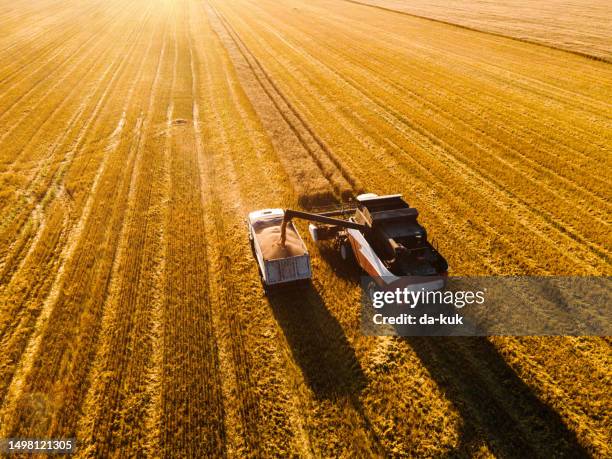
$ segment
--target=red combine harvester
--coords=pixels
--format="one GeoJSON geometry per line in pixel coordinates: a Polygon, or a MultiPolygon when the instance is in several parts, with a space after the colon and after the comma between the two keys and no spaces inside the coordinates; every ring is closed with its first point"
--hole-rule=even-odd
{"type": "MultiPolygon", "coordinates": [[[[418,212],[402,199],[401,194],[381,196],[370,193],[360,195],[356,199],[356,205],[349,208],[340,208],[325,212],[313,213],[295,210],[269,209],[250,213],[248,223],[250,236],[255,236],[254,226],[258,225],[257,216],[267,211],[277,216],[275,223],[280,225],[280,246],[285,246],[289,227],[294,238],[296,233],[291,223],[291,219],[298,218],[310,221],[309,231],[314,242],[332,241],[345,261],[353,255],[359,266],[381,286],[400,285],[406,277],[419,278],[418,287],[431,290],[444,288],[448,267],[446,260],[428,240],[426,229],[417,222],[418,212]]],[[[273,261],[257,256],[263,280],[267,285],[267,263],[273,261]]],[[[259,248],[256,237],[252,237],[256,254],[259,248]]],[[[290,272],[282,282],[289,282],[293,280],[290,272]]]]}

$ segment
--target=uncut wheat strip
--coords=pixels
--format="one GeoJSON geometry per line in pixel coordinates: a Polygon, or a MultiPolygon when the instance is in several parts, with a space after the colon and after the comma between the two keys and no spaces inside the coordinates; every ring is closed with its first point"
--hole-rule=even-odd
{"type": "Polygon", "coordinates": [[[194,128],[194,91],[197,86],[187,20],[189,5],[183,4],[176,19],[179,26],[177,92],[175,100],[176,120],[185,120],[185,124],[174,124],[171,145],[171,169],[173,184],[169,214],[167,264],[171,276],[166,277],[163,323],[165,341],[162,392],[162,449],[166,455],[178,450],[188,456],[225,455],[224,410],[218,366],[217,347],[212,329],[208,271],[200,268],[202,254],[207,255],[204,225],[205,214],[200,199],[201,194],[197,158],[196,136],[194,128]]]}
{"type": "MultiPolygon", "coordinates": [[[[18,214],[13,212],[9,204],[4,207],[4,211],[10,214],[13,213],[13,217],[5,220],[1,226],[5,243],[0,245],[3,253],[0,257],[0,264],[3,278],[11,273],[12,266],[11,259],[18,260],[21,256],[22,250],[17,250],[24,245],[24,239],[27,243],[27,238],[20,237],[22,229],[38,214],[43,214],[46,206],[58,190],[58,178],[61,178],[62,172],[68,169],[72,161],[76,148],[72,148],[69,153],[60,162],[56,156],[62,153],[62,148],[66,148],[78,123],[85,114],[89,103],[99,90],[97,84],[86,97],[81,97],[79,107],[73,114],[63,130],[46,152],[47,159],[43,160],[32,177],[20,193],[26,193],[26,195],[38,195],[38,197],[28,197],[26,205],[21,204],[18,214]],[[33,188],[42,189],[42,192],[36,192],[33,188]]],[[[96,62],[102,65],[101,57],[107,53],[98,54],[96,62]]],[[[87,72],[96,72],[97,68],[92,64],[87,72]]]]}
{"type": "MultiPolygon", "coordinates": [[[[228,306],[219,310],[230,311],[236,308],[236,311],[230,313],[229,318],[224,318],[217,319],[222,331],[220,342],[226,342],[226,340],[232,340],[232,342],[226,346],[230,349],[225,353],[223,348],[220,349],[220,354],[223,361],[226,356],[231,356],[238,368],[233,369],[238,380],[244,372],[247,368],[251,368],[251,372],[264,367],[250,363],[244,359],[252,359],[257,357],[253,353],[255,349],[261,349],[261,346],[249,346],[248,343],[252,339],[250,334],[247,334],[247,330],[241,331],[249,322],[242,322],[245,320],[241,311],[242,307],[237,307],[233,305],[240,304],[239,298],[245,293],[242,293],[246,287],[241,287],[242,284],[231,285],[229,284],[226,291],[221,290],[216,294],[220,296],[220,304],[228,304],[228,306]],[[233,342],[237,340],[231,338],[238,333],[241,334],[240,342],[247,341],[241,346],[242,350],[236,347],[233,342]],[[250,353],[246,349],[254,349],[250,353]],[[223,324],[229,322],[229,326],[223,324]]],[[[238,443],[232,446],[233,450],[243,451],[243,455],[249,450],[257,448],[256,438],[255,435],[262,439],[262,445],[267,444],[269,448],[277,448],[282,447],[282,444],[287,441],[286,433],[281,430],[284,423],[281,419],[276,420],[276,424],[269,425],[272,420],[265,422],[259,421],[260,426],[257,433],[251,431],[249,437],[245,439],[245,435],[238,435],[238,442],[233,438],[234,442],[238,443]],[[276,432],[276,434],[269,434],[271,426],[271,432],[276,432]]],[[[236,146],[237,151],[224,152],[228,147],[227,140],[223,140],[227,136],[232,136],[235,129],[235,123],[230,120],[222,122],[227,126],[223,130],[228,132],[218,140],[223,147],[221,149],[217,148],[213,144],[210,148],[211,152],[219,151],[219,159],[211,161],[217,171],[213,176],[216,180],[218,174],[230,174],[232,178],[224,180],[237,186],[243,180],[236,178],[233,164],[221,165],[227,163],[228,157],[241,152],[240,157],[244,154],[245,149],[236,146]]],[[[230,237],[237,225],[235,221],[229,226],[224,222],[219,223],[220,218],[215,220],[213,234],[217,234],[218,241],[215,249],[217,262],[223,267],[224,276],[228,278],[235,269],[243,269],[234,263],[231,272],[229,266],[221,253],[236,250],[230,246],[228,241],[224,242],[224,238],[230,237]],[[219,250],[219,245],[226,246],[228,248],[219,250]]],[[[216,211],[222,215],[226,214],[229,209],[242,201],[240,195],[236,195],[232,192],[233,197],[228,198],[232,204],[228,203],[224,204],[218,201],[211,204],[216,211]]],[[[245,430],[248,425],[253,422],[253,414],[249,414],[249,410],[254,409],[248,407],[248,398],[246,401],[247,405],[239,408],[239,415],[243,420],[239,428],[245,430]]],[[[268,404],[272,403],[271,409],[276,413],[279,409],[286,410],[277,405],[278,402],[270,401],[267,395],[265,399],[259,398],[258,404],[268,404]]],[[[224,67],[232,68],[226,59],[225,65],[213,64],[208,67],[212,69],[220,69],[224,67]]],[[[248,390],[248,386],[241,383],[236,390],[241,394],[248,390]]],[[[259,308],[256,305],[250,317],[260,315],[259,308]]],[[[215,89],[214,95],[228,91],[227,90],[215,89]]],[[[227,77],[223,74],[217,79],[223,82],[227,77]]],[[[262,388],[258,390],[265,390],[262,395],[267,393],[271,389],[267,389],[262,388]]],[[[244,258],[237,255],[232,257],[236,260],[244,258]]],[[[238,224],[238,228],[243,229],[241,220],[238,224]]],[[[250,379],[254,377],[246,373],[246,377],[250,379]]],[[[225,117],[230,115],[222,111],[225,117]]],[[[283,451],[283,449],[279,450],[274,449],[270,451],[283,451]]],[[[217,39],[217,47],[221,46],[217,39]]],[[[242,214],[239,210],[236,214],[242,214]]],[[[221,279],[216,282],[223,282],[221,279]]],[[[215,113],[220,113],[216,109],[215,113]]],[[[225,215],[222,219],[226,220],[225,215]]],[[[246,404],[243,400],[242,405],[246,404]]],[[[232,415],[231,411],[227,414],[232,415]]],[[[275,414],[274,418],[278,418],[275,414]]]]}
{"type": "MultiPolygon", "coordinates": [[[[251,192],[246,191],[249,187],[248,186],[244,186],[245,189],[245,196],[249,196],[253,194],[252,190],[251,192]]],[[[224,167],[221,169],[225,170],[230,169],[230,167],[224,167]]],[[[237,182],[240,183],[241,183],[245,180],[243,179],[242,179],[237,182]]],[[[231,202],[233,202],[238,199],[231,199],[231,202]]],[[[225,157],[228,155],[222,155],[225,157]]],[[[231,180],[231,182],[234,182],[234,180],[231,180]]],[[[237,226],[240,228],[241,226],[242,225],[237,226]]],[[[359,418],[358,414],[356,417],[359,418]]],[[[227,228],[224,230],[227,231],[227,228]]],[[[254,187],[250,187],[251,189],[254,187]]],[[[233,225],[236,226],[236,224],[233,225]]],[[[246,213],[246,208],[245,211],[246,213]]]]}
{"type": "MultiPolygon", "coordinates": [[[[219,50],[220,42],[215,33],[214,24],[211,20],[210,12],[206,10],[207,17],[206,30],[210,43],[202,55],[202,64],[206,81],[205,90],[200,89],[199,96],[202,102],[198,104],[204,111],[200,113],[205,131],[214,132],[213,136],[205,138],[205,142],[202,146],[204,174],[203,184],[207,185],[209,197],[205,202],[208,211],[214,216],[207,232],[210,236],[211,242],[207,244],[207,252],[212,265],[216,267],[209,289],[215,305],[211,311],[215,335],[219,348],[219,355],[222,372],[228,375],[227,379],[232,392],[223,399],[226,411],[235,424],[231,426],[234,434],[229,440],[232,448],[240,454],[254,454],[259,450],[260,426],[263,420],[255,384],[251,372],[253,365],[250,361],[250,353],[245,347],[245,332],[237,322],[239,318],[238,300],[234,298],[234,287],[232,281],[224,281],[217,273],[225,273],[230,276],[231,270],[226,253],[230,254],[235,250],[228,247],[229,242],[224,240],[226,236],[223,205],[216,193],[224,187],[218,182],[219,162],[226,165],[229,145],[228,138],[230,134],[225,119],[223,107],[216,98],[215,93],[225,94],[227,81],[218,73],[227,68],[219,60],[219,50]]],[[[229,169],[228,183],[237,183],[233,170],[229,169]]]]}
{"type": "MultiPolygon", "coordinates": [[[[224,89],[214,89],[215,101],[223,93],[228,100],[222,106],[233,107],[229,113],[223,112],[229,118],[224,128],[233,140],[229,149],[224,145],[219,161],[212,161],[218,171],[214,173],[215,180],[219,173],[231,172],[232,191],[222,201],[227,201],[224,207],[233,207],[240,203],[241,210],[235,210],[235,217],[241,221],[231,223],[222,230],[227,235],[237,226],[242,229],[241,215],[257,204],[244,206],[243,199],[253,200],[254,195],[260,196],[259,207],[271,204],[261,202],[261,196],[280,203],[278,190],[286,187],[282,169],[269,141],[262,144],[261,126],[256,122],[255,113],[248,105],[248,100],[239,85],[228,57],[221,52],[221,63],[212,64],[211,68],[217,70],[214,74],[220,83],[227,79],[224,89]],[[255,187],[250,183],[258,183],[255,187]]],[[[301,417],[296,393],[285,389],[294,383],[283,383],[286,378],[281,355],[269,338],[262,339],[259,331],[269,329],[269,313],[258,304],[248,305],[248,310],[236,316],[245,332],[246,347],[254,354],[250,358],[259,360],[262,356],[265,362],[251,364],[261,392],[259,403],[275,422],[260,423],[260,432],[269,454],[287,454],[287,429],[297,434],[297,443],[291,450],[301,451],[302,456],[310,456],[310,448],[301,417]],[[261,325],[250,325],[264,321],[261,325]],[[244,314],[250,318],[245,320],[244,314]]],[[[244,271],[244,262],[237,262],[244,257],[236,254],[232,270],[235,275],[244,279],[232,289],[232,296],[240,298],[253,292],[251,285],[260,283],[251,263],[246,264],[249,273],[239,274],[235,270],[244,271]]],[[[217,41],[214,49],[222,49],[222,45],[217,41]]],[[[234,438],[235,432],[228,430],[229,438],[234,438]]],[[[203,29],[198,25],[197,30],[203,29]]]]}
{"type": "Polygon", "coordinates": [[[222,22],[231,32],[237,43],[253,60],[257,68],[260,70],[264,77],[283,100],[287,106],[307,131],[313,139],[319,146],[327,157],[340,172],[345,180],[350,184],[353,189],[360,188],[355,179],[324,142],[316,133],[307,122],[293,106],[286,96],[282,92],[254,54],[249,50],[247,46],[236,31],[226,19],[221,15],[222,22]]]}
{"type": "MultiPolygon", "coordinates": [[[[262,133],[262,128],[256,120],[256,114],[239,84],[228,56],[221,53],[222,63],[210,64],[212,69],[223,69],[223,73],[215,72],[216,80],[227,81],[228,89],[215,89],[212,96],[216,101],[220,94],[225,94],[229,91],[231,98],[222,105],[226,107],[233,107],[238,112],[231,117],[242,121],[237,125],[232,123],[231,134],[235,147],[230,150],[233,158],[236,154],[239,159],[233,159],[234,165],[241,165],[248,171],[237,183],[241,189],[240,195],[231,201],[236,201],[240,196],[251,197],[255,193],[262,194],[280,204],[278,193],[271,192],[287,185],[288,181],[283,177],[285,173],[272,146],[262,133]],[[256,170],[256,177],[266,177],[249,193],[244,191],[244,177],[252,177],[256,170]],[[244,152],[255,151],[256,158],[255,163],[251,163],[251,156],[244,152]],[[266,186],[269,179],[274,179],[277,184],[270,189],[266,186]],[[239,144],[244,144],[245,148],[239,148],[239,144]],[[267,194],[263,189],[269,189],[267,194]]],[[[272,359],[267,353],[264,375],[256,377],[258,380],[272,378],[276,381],[276,390],[281,391],[280,400],[293,400],[293,403],[278,405],[277,397],[269,401],[267,396],[259,401],[268,413],[285,413],[276,423],[283,426],[285,418],[290,420],[293,432],[297,432],[299,439],[296,449],[304,457],[310,456],[307,436],[304,431],[300,413],[295,410],[299,404],[295,392],[285,395],[285,387],[291,387],[293,383],[284,383],[285,373],[280,365],[278,353],[271,350],[275,355],[272,359]]],[[[224,374],[223,395],[228,402],[226,406],[226,428],[229,442],[228,447],[230,452],[244,448],[242,437],[234,430],[238,423],[230,399],[236,383],[232,381],[232,372],[224,374]]],[[[194,21],[193,29],[196,43],[214,43],[216,41],[195,35],[206,29],[211,34],[210,28],[194,21]]],[[[194,119],[197,123],[198,147],[202,150],[203,140],[199,127],[199,109],[196,104],[194,119]]],[[[250,349],[260,350],[270,347],[270,340],[250,346],[250,349]]],[[[219,350],[220,360],[229,363],[229,356],[222,345],[219,350]]],[[[286,436],[277,434],[267,441],[276,444],[281,444],[286,436]]],[[[203,156],[204,152],[200,151],[199,159],[201,172],[206,166],[203,156]]],[[[209,51],[223,49],[217,40],[215,48],[207,47],[209,51]]],[[[209,195],[203,187],[202,200],[209,200],[209,195]]],[[[215,331],[224,328],[221,322],[216,324],[215,331]]],[[[201,14],[192,14],[191,17],[200,19],[201,14]]],[[[198,63],[198,53],[194,53],[194,57],[198,63]]],[[[212,88],[210,81],[205,88],[212,88]]],[[[256,305],[258,312],[257,316],[262,313],[256,305]]],[[[213,315],[213,322],[219,320],[213,315]]],[[[255,282],[260,282],[255,274],[255,282]]],[[[211,118],[205,118],[210,124],[211,118]]],[[[210,229],[211,235],[215,229],[210,229]]]]}
{"type": "MultiPolygon", "coordinates": [[[[66,256],[64,256],[50,295],[46,300],[41,314],[38,319],[37,331],[41,329],[42,325],[46,323],[60,294],[60,285],[63,280],[63,274],[66,267],[66,263],[71,259],[81,235],[83,227],[84,220],[89,219],[89,215],[92,209],[93,198],[100,182],[101,173],[99,171],[95,182],[93,192],[89,197],[82,214],[80,222],[73,230],[66,248],[67,252],[66,256]]],[[[23,358],[18,372],[21,376],[13,378],[9,397],[5,404],[4,414],[6,415],[7,409],[11,405],[18,394],[19,390],[18,386],[23,382],[23,375],[28,374],[39,346],[42,337],[39,333],[29,342],[25,360],[23,358]]],[[[130,53],[127,53],[121,57],[124,63],[129,56],[130,53]]],[[[100,105],[105,98],[103,96],[98,104],[100,105]]],[[[107,95],[110,87],[109,85],[106,90],[107,95]]],[[[116,79],[111,78],[111,83],[116,79]]],[[[115,72],[114,77],[118,74],[115,72]]]]}
{"type": "MultiPolygon", "coordinates": [[[[137,162],[132,169],[127,199],[128,207],[120,232],[118,252],[114,258],[108,297],[102,321],[101,339],[97,349],[90,378],[92,382],[84,402],[83,416],[78,425],[79,437],[87,449],[96,450],[98,445],[102,445],[102,451],[110,455],[109,448],[115,445],[109,436],[114,433],[115,442],[125,442],[126,435],[118,435],[109,427],[114,424],[107,419],[111,414],[116,415],[109,407],[117,404],[117,392],[112,390],[113,385],[118,383],[117,373],[124,377],[116,368],[125,357],[125,352],[117,351],[126,345],[124,341],[125,335],[119,337],[117,329],[122,320],[136,314],[136,311],[120,309],[118,304],[119,290],[125,287],[125,278],[122,271],[126,266],[126,257],[130,253],[127,235],[129,226],[141,225],[141,222],[134,222],[133,211],[135,204],[138,174],[144,160],[144,145],[153,124],[152,116],[155,111],[155,103],[158,92],[162,64],[165,58],[166,36],[166,22],[163,22],[160,48],[150,55],[154,41],[158,43],[159,39],[156,34],[156,23],[141,65],[124,106],[124,110],[138,115],[137,122],[131,135],[126,140],[128,163],[137,162]],[[150,77],[144,78],[145,67],[150,77]],[[138,99],[132,103],[135,91],[138,99]]],[[[148,352],[149,348],[146,338],[137,346],[130,344],[135,353],[148,352]]],[[[159,264],[159,272],[164,273],[164,257],[155,257],[153,262],[159,264]]],[[[167,193],[167,178],[160,181],[163,196],[167,193]]],[[[151,300],[151,309],[158,308],[160,300],[157,296],[151,300]]],[[[143,442],[135,435],[132,440],[137,444],[143,442]]],[[[163,239],[163,230],[159,230],[159,237],[163,239]]],[[[151,398],[152,394],[149,390],[146,398],[151,398]]],[[[145,375],[140,381],[149,380],[145,375]]],[[[162,15],[157,22],[164,20],[162,15]]],[[[137,359],[134,355],[130,361],[137,359]]]]}
{"type": "MultiPolygon", "coordinates": [[[[191,65],[188,74],[185,68],[185,53],[176,35],[180,24],[177,13],[175,20],[175,38],[174,45],[175,59],[173,80],[176,87],[172,99],[173,112],[168,119],[168,168],[169,180],[172,184],[169,190],[168,205],[165,219],[166,237],[164,256],[167,273],[160,286],[164,296],[158,318],[160,333],[164,336],[158,352],[159,367],[155,371],[159,380],[154,411],[152,407],[148,421],[149,425],[155,423],[156,432],[150,443],[166,454],[172,451],[190,455],[222,454],[223,430],[223,407],[218,392],[222,383],[218,377],[215,345],[212,340],[206,311],[209,307],[207,289],[202,285],[187,287],[194,275],[197,282],[207,283],[207,268],[202,271],[193,266],[189,271],[183,262],[192,255],[205,256],[207,252],[195,241],[185,250],[184,241],[193,223],[197,225],[200,219],[193,221],[190,202],[199,202],[199,191],[191,190],[193,183],[185,176],[190,172],[199,177],[197,164],[193,164],[190,171],[182,170],[183,158],[188,153],[180,149],[181,132],[174,132],[175,116],[180,117],[186,129],[194,123],[189,122],[193,112],[193,81],[190,85],[186,80],[193,77],[191,65]],[[180,319],[182,310],[194,305],[194,301],[196,305],[204,308],[191,317],[191,325],[180,319]],[[205,409],[200,410],[204,419],[197,421],[190,409],[191,403],[199,401],[205,409]],[[185,354],[180,353],[190,342],[202,343],[201,349],[193,349],[185,354]],[[184,297],[185,289],[194,289],[193,302],[184,297]],[[183,194],[188,190],[198,194],[194,201],[183,194]],[[180,361],[178,370],[173,356],[180,361]],[[191,96],[186,96],[189,92],[187,86],[191,86],[191,96]],[[184,339],[177,339],[177,331],[184,339]],[[197,374],[194,368],[199,368],[201,373],[197,374]],[[200,390],[193,391],[193,384],[200,390]],[[199,386],[205,381],[206,387],[199,386]],[[188,378],[194,379],[191,385],[188,378]]],[[[194,132],[186,134],[192,143],[195,137],[194,132]]],[[[197,146],[188,149],[192,154],[197,155],[197,146]]],[[[187,7],[182,3],[180,13],[187,7]]]]}

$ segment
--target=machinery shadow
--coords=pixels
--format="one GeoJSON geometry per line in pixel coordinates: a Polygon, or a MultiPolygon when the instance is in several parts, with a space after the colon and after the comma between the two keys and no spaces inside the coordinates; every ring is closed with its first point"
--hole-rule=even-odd
{"type": "Polygon", "coordinates": [[[485,443],[494,455],[505,458],[542,457],[562,457],[581,458],[592,457],[579,443],[574,432],[569,430],[557,412],[539,399],[506,362],[503,356],[487,339],[479,337],[407,337],[407,341],[426,367],[432,377],[459,411],[463,422],[459,448],[448,453],[447,457],[473,457],[477,452],[478,447],[485,443]]]}
{"type": "Polygon", "coordinates": [[[343,260],[338,250],[330,243],[318,243],[318,252],[322,259],[331,267],[334,272],[334,274],[341,278],[352,282],[356,284],[360,284],[360,277],[365,274],[354,259],[354,254],[350,254],[350,260],[343,260]]]}
{"type": "Polygon", "coordinates": [[[269,296],[269,301],[273,314],[281,327],[288,342],[294,359],[301,368],[305,379],[317,398],[322,399],[333,399],[345,396],[355,397],[366,385],[366,378],[354,351],[337,319],[330,313],[321,297],[311,284],[300,289],[278,292],[269,296]]]}

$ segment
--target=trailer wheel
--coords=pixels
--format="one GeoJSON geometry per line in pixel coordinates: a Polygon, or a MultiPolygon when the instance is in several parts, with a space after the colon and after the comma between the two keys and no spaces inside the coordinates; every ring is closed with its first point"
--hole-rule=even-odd
{"type": "Polygon", "coordinates": [[[352,248],[349,243],[345,241],[340,246],[340,254],[343,261],[346,261],[352,258],[352,248]]]}

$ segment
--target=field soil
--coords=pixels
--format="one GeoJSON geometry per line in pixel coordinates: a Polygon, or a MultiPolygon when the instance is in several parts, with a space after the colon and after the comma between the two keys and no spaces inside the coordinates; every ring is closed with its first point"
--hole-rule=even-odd
{"type": "Polygon", "coordinates": [[[343,262],[335,249],[306,241],[314,274],[310,288],[265,296],[244,223],[248,212],[261,208],[306,208],[337,203],[360,192],[399,193],[420,212],[420,219],[449,262],[452,275],[612,275],[610,213],[612,206],[612,68],[609,63],[551,48],[351,2],[331,0],[36,0],[0,4],[0,437],[77,438],[77,456],[257,457],[266,456],[331,457],[551,457],[611,457],[611,343],[609,338],[582,337],[400,338],[362,336],[359,324],[359,269],[343,262]]]}

